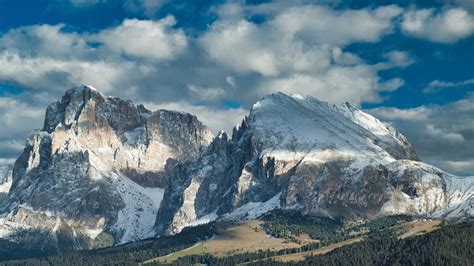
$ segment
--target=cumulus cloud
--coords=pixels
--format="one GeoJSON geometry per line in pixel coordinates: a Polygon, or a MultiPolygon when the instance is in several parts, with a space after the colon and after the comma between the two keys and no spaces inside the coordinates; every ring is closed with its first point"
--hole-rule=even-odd
{"type": "Polygon", "coordinates": [[[115,27],[103,30],[95,34],[87,33],[63,32],[64,24],[54,25],[40,25],[24,27],[12,30],[0,36],[0,80],[28,88],[46,91],[58,92],[81,83],[90,84],[106,92],[110,92],[113,88],[119,91],[126,89],[129,84],[136,83],[145,76],[152,75],[156,68],[155,63],[172,60],[185,50],[187,43],[185,33],[181,30],[172,28],[176,22],[173,16],[169,16],[157,21],[127,20],[115,27]],[[125,57],[133,57],[137,59],[130,60],[125,57]]]}
{"type": "Polygon", "coordinates": [[[37,57],[23,57],[16,53],[5,52],[0,54],[0,79],[6,81],[25,87],[59,93],[75,85],[85,83],[92,84],[105,92],[110,91],[119,80],[126,75],[133,73],[137,70],[141,70],[134,63],[124,62],[109,62],[99,61],[71,60],[37,57]]]}
{"type": "Polygon", "coordinates": [[[419,38],[427,39],[431,41],[443,43],[451,43],[467,37],[474,33],[474,16],[464,9],[460,8],[452,8],[448,9],[445,9],[438,12],[434,9],[429,9],[411,10],[405,13],[401,25],[402,31],[409,35],[419,38]]]}
{"type": "Polygon", "coordinates": [[[474,148],[474,123],[472,123],[472,117],[474,117],[474,96],[472,94],[465,99],[444,105],[423,106],[409,109],[389,108],[384,107],[366,110],[383,120],[391,123],[408,138],[423,161],[434,164],[451,173],[462,175],[474,175],[474,148]]]}
{"type": "Polygon", "coordinates": [[[372,65],[366,63],[356,54],[343,50],[347,44],[359,42],[376,42],[393,31],[395,18],[402,12],[401,8],[392,5],[369,9],[335,11],[325,6],[307,5],[293,6],[286,8],[272,8],[283,4],[281,2],[248,7],[233,3],[224,5],[216,11],[220,18],[210,26],[209,30],[200,36],[198,40],[200,45],[207,53],[210,59],[224,66],[235,75],[246,76],[259,75],[263,78],[254,78],[253,86],[258,96],[273,91],[281,91],[289,93],[309,94],[331,102],[340,102],[348,99],[357,104],[364,101],[380,101],[379,92],[394,90],[403,85],[404,81],[399,78],[383,81],[378,77],[380,71],[396,67],[406,67],[414,62],[406,52],[400,51],[388,52],[386,56],[387,61],[372,65]],[[265,14],[268,18],[260,24],[247,20],[247,15],[265,14]]]}
{"type": "Polygon", "coordinates": [[[187,44],[187,39],[182,29],[172,29],[176,22],[174,16],[168,16],[158,21],[153,21],[133,19],[125,19],[122,24],[117,27],[105,30],[92,39],[96,39],[111,49],[128,55],[159,60],[168,60],[174,58],[186,48],[187,44]]]}
{"type": "Polygon", "coordinates": [[[29,103],[10,97],[0,97],[0,128],[2,128],[1,135],[2,138],[12,138],[25,131],[31,131],[35,128],[39,128],[43,123],[42,116],[45,114],[43,109],[31,106],[29,103]]]}
{"type": "MultiPolygon", "coordinates": [[[[314,71],[323,70],[330,66],[331,55],[334,51],[335,60],[355,63],[360,61],[358,57],[349,53],[343,53],[340,47],[353,42],[375,42],[392,31],[393,25],[393,20],[401,11],[400,7],[392,6],[380,7],[376,9],[367,9],[343,11],[337,11],[331,10],[326,7],[309,5],[309,6],[294,7],[275,14],[264,23],[256,24],[243,18],[237,19],[235,14],[242,14],[232,8],[234,16],[222,18],[214,23],[209,30],[200,37],[200,43],[212,59],[240,73],[256,72],[266,76],[274,76],[293,71],[314,71]]],[[[225,11],[230,8],[226,5],[225,11]]]]}
{"type": "MultiPolygon", "coordinates": [[[[400,77],[381,78],[380,73],[389,69],[407,67],[415,61],[404,51],[386,51],[380,57],[382,62],[368,63],[363,56],[346,47],[354,43],[374,43],[392,33],[402,9],[393,5],[374,8],[335,10],[325,6],[279,2],[258,5],[226,4],[215,9],[217,17],[203,32],[188,33],[179,27],[175,18],[171,15],[158,20],[126,19],[115,26],[95,32],[76,32],[65,29],[65,25],[37,25],[13,29],[0,35],[0,81],[22,87],[31,96],[23,101],[26,105],[35,103],[40,95],[45,99],[33,105],[42,110],[50,102],[58,99],[65,89],[82,83],[89,84],[108,94],[130,99],[137,103],[152,102],[161,108],[175,109],[194,113],[214,130],[229,129],[240,121],[251,105],[260,97],[270,92],[281,91],[315,96],[333,103],[348,101],[355,103],[382,101],[380,93],[396,90],[405,83],[400,77]],[[230,98],[242,107],[235,109],[222,109],[230,98]],[[253,16],[265,16],[264,20],[255,23],[253,16]]],[[[18,136],[27,137],[32,127],[18,126],[18,136]]],[[[128,1],[130,10],[136,5],[145,5],[147,1],[128,1]]],[[[4,110],[11,116],[21,118],[13,109],[4,110]]],[[[12,139],[3,130],[0,134],[0,140],[12,139]]],[[[159,8],[158,4],[149,6],[152,14],[159,8]]],[[[101,1],[82,1],[83,5],[101,1]]],[[[433,123],[435,129],[441,128],[433,123]]]]}
{"type": "Polygon", "coordinates": [[[291,84],[301,84],[298,93],[309,94],[318,91],[314,96],[320,96],[324,86],[338,91],[338,97],[330,96],[324,99],[338,101],[351,100],[355,102],[379,100],[378,92],[396,89],[404,83],[398,78],[381,82],[377,72],[394,67],[406,66],[407,57],[400,51],[394,52],[385,63],[370,65],[356,54],[344,50],[344,46],[352,42],[373,42],[390,33],[393,27],[393,20],[401,11],[399,7],[391,6],[368,9],[337,11],[324,7],[312,5],[296,6],[292,8],[269,12],[262,9],[262,14],[269,14],[268,22],[257,24],[247,19],[243,14],[250,12],[256,15],[257,9],[249,11],[248,6],[235,4],[225,12],[234,15],[214,21],[207,30],[196,37],[187,36],[183,30],[176,27],[176,20],[172,15],[156,21],[128,19],[116,26],[93,33],[80,33],[63,30],[65,25],[39,25],[14,29],[0,36],[0,80],[28,88],[46,91],[57,97],[58,92],[79,83],[90,84],[108,93],[120,96],[131,96],[135,100],[149,100],[150,96],[161,102],[182,100],[190,97],[216,104],[226,98],[235,99],[247,107],[259,97],[271,91],[280,90],[290,92],[291,84]],[[343,76],[351,74],[350,79],[355,78],[354,87],[347,91],[349,79],[343,76]],[[317,15],[322,24],[311,22],[311,15],[317,15]],[[316,81],[316,88],[309,89],[311,79],[316,81]],[[292,25],[282,25],[286,19],[292,25]]]}
{"type": "Polygon", "coordinates": [[[268,79],[264,80],[259,84],[258,89],[262,94],[269,91],[281,91],[290,94],[312,95],[320,99],[334,103],[339,103],[344,101],[344,99],[348,99],[355,104],[359,104],[365,101],[376,102],[381,100],[377,93],[381,91],[392,91],[404,84],[400,79],[396,79],[385,81],[381,81],[377,74],[377,69],[370,65],[362,64],[349,67],[345,66],[335,66],[330,68],[326,71],[316,75],[296,74],[283,78],[268,79]]]}
{"type": "Polygon", "coordinates": [[[355,42],[375,42],[392,31],[394,26],[392,20],[402,12],[402,9],[397,6],[392,5],[369,9],[335,11],[322,6],[309,6],[293,7],[286,11],[280,13],[270,22],[271,26],[276,28],[287,35],[292,36],[298,35],[302,38],[312,42],[342,45],[355,42]],[[317,23],[314,22],[317,17],[317,23]]]}
{"type": "Polygon", "coordinates": [[[35,107],[27,102],[11,97],[0,97],[0,129],[1,127],[0,136],[0,162],[5,160],[9,161],[18,156],[23,149],[24,148],[25,138],[34,128],[40,128],[43,122],[42,117],[45,111],[41,108],[35,107]]]}
{"type": "Polygon", "coordinates": [[[406,67],[414,63],[415,61],[407,52],[403,51],[393,50],[395,51],[391,51],[384,54],[384,57],[388,60],[389,68],[394,67],[406,67]]]}
{"type": "Polygon", "coordinates": [[[83,37],[76,33],[70,32],[63,32],[62,29],[66,26],[63,24],[59,24],[57,25],[37,25],[22,27],[8,31],[8,32],[0,36],[0,49],[9,51],[13,53],[17,53],[23,56],[34,57],[64,58],[68,59],[81,56],[82,57],[92,56],[93,49],[88,49],[87,41],[83,37]]]}

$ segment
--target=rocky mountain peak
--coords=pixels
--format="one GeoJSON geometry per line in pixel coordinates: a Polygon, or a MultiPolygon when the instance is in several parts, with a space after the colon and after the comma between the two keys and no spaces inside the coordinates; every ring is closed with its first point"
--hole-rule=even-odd
{"type": "MultiPolygon", "coordinates": [[[[43,130],[35,130],[28,139],[24,152],[16,161],[13,173],[13,184],[5,205],[1,207],[5,214],[4,223],[22,228],[23,221],[32,224],[35,219],[41,219],[46,228],[58,226],[57,219],[61,219],[61,225],[68,228],[68,234],[78,235],[82,242],[77,248],[85,248],[92,244],[98,233],[103,232],[112,236],[114,243],[121,243],[144,238],[152,233],[156,217],[163,195],[163,189],[173,177],[166,172],[181,163],[187,163],[197,160],[206,150],[213,138],[212,132],[194,116],[186,113],[163,110],[151,111],[140,105],[134,105],[131,101],[106,96],[89,86],[80,86],[67,91],[60,101],[53,103],[47,108],[43,130]]],[[[12,234],[22,233],[6,230],[12,234]]]]}
{"type": "Polygon", "coordinates": [[[25,150],[15,163],[12,187],[0,212],[0,237],[23,243],[35,243],[30,248],[45,247],[58,251],[62,249],[61,240],[69,243],[67,249],[91,248],[105,241],[107,245],[120,244],[153,236],[177,233],[186,227],[219,219],[228,220],[254,219],[275,208],[292,208],[306,215],[363,219],[392,214],[408,214],[432,216],[453,216],[472,215],[472,210],[466,202],[474,198],[472,180],[463,180],[419,161],[413,149],[404,136],[388,125],[348,103],[336,107],[312,97],[279,93],[267,95],[253,105],[249,113],[233,131],[231,137],[222,131],[216,137],[192,114],[163,110],[151,111],[129,101],[103,95],[89,86],[81,86],[67,91],[61,100],[50,105],[47,110],[43,129],[34,131],[27,141],[25,150]],[[31,235],[39,235],[37,240],[31,242],[31,235]]]}

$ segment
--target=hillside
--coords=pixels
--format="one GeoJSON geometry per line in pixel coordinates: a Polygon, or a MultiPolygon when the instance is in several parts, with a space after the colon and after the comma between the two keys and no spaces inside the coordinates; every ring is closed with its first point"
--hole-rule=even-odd
{"type": "MultiPolygon", "coordinates": [[[[263,227],[253,227],[262,222],[246,222],[223,226],[204,225],[184,230],[175,236],[143,241],[132,244],[92,251],[74,252],[55,256],[4,263],[7,265],[63,265],[66,261],[69,265],[100,264],[136,264],[155,265],[159,264],[188,265],[192,263],[207,263],[211,265],[224,265],[240,263],[247,265],[274,265],[278,263],[309,265],[319,264],[342,265],[355,258],[358,264],[378,265],[383,264],[394,265],[397,261],[404,264],[421,264],[429,262],[433,264],[444,262],[459,265],[465,265],[473,259],[471,251],[474,247],[474,225],[472,221],[461,223],[433,225],[431,221],[417,220],[407,217],[394,217],[394,219],[385,219],[363,225],[366,231],[362,235],[350,237],[346,240],[322,243],[318,241],[302,242],[295,242],[295,238],[269,238],[262,233],[263,227]],[[414,224],[424,227],[426,231],[420,231],[414,234],[407,235],[414,224]],[[267,243],[272,243],[273,248],[268,249],[267,243]]],[[[347,225],[346,229],[354,230],[358,225],[347,225]]]]}

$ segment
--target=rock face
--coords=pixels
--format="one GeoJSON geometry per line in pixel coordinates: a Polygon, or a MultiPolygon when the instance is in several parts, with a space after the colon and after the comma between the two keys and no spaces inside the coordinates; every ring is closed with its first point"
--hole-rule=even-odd
{"type": "Polygon", "coordinates": [[[309,215],[352,218],[369,218],[397,213],[451,217],[473,215],[473,178],[461,179],[421,162],[405,137],[392,128],[347,103],[335,107],[310,97],[290,96],[279,93],[268,95],[254,105],[249,114],[230,136],[223,132],[214,138],[209,130],[192,115],[162,110],[153,112],[124,100],[104,96],[90,87],[83,86],[68,91],[62,99],[48,107],[43,129],[34,132],[27,141],[24,152],[15,163],[11,190],[2,208],[0,217],[0,236],[17,242],[31,243],[31,248],[46,245],[54,250],[81,249],[128,242],[156,235],[171,234],[181,231],[185,227],[219,219],[234,220],[255,218],[275,208],[292,208],[309,215]],[[32,241],[30,232],[36,232],[40,237],[32,241]]]}
{"type": "MultiPolygon", "coordinates": [[[[391,127],[347,103],[340,106],[332,106],[311,97],[293,96],[278,93],[266,96],[252,107],[250,114],[233,133],[231,138],[225,134],[221,134],[213,141],[205,155],[182,175],[190,178],[168,187],[161,211],[163,216],[171,215],[170,224],[158,225],[158,231],[177,232],[190,224],[202,223],[212,219],[238,219],[253,218],[273,208],[295,208],[306,214],[353,218],[372,218],[377,216],[394,214],[439,215],[447,206],[456,205],[451,198],[456,193],[450,183],[457,183],[460,179],[419,161],[415,152],[404,136],[391,127]]],[[[463,197],[462,202],[473,198],[473,178],[462,181],[470,185],[456,197],[463,197]]],[[[473,214],[472,203],[459,208],[458,215],[473,214]]]]}
{"type": "Polygon", "coordinates": [[[82,86],[68,91],[60,101],[52,104],[47,108],[43,130],[36,130],[28,139],[23,154],[19,157],[14,166],[12,187],[3,209],[3,235],[12,238],[19,238],[19,231],[26,230],[44,232],[50,232],[52,241],[46,240],[59,250],[64,249],[59,243],[59,235],[73,235],[78,237],[66,249],[89,248],[97,244],[95,239],[112,238],[115,244],[146,238],[152,235],[157,212],[160,206],[163,195],[163,189],[170,181],[166,171],[174,167],[179,162],[183,163],[198,159],[206,150],[213,137],[212,133],[194,116],[184,113],[161,110],[152,112],[140,105],[136,106],[128,101],[104,96],[91,87],[82,86]]]}

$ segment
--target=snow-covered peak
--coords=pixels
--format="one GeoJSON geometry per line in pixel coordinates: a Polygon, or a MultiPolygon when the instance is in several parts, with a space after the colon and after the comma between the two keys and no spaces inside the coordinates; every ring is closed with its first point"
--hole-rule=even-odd
{"type": "Polygon", "coordinates": [[[268,149],[276,151],[303,153],[311,152],[321,154],[331,150],[353,155],[358,157],[363,156],[370,158],[393,160],[396,156],[379,144],[381,140],[370,130],[354,122],[350,119],[327,103],[309,96],[291,96],[281,93],[276,93],[265,96],[253,106],[249,119],[254,136],[261,149],[268,149]]]}
{"type": "Polygon", "coordinates": [[[400,159],[405,158],[413,160],[419,160],[414,150],[409,143],[405,136],[404,136],[391,126],[382,122],[378,119],[371,115],[350,104],[348,101],[338,106],[334,106],[335,109],[353,122],[366,129],[378,137],[382,141],[381,145],[395,155],[396,158],[400,159]]]}
{"type": "Polygon", "coordinates": [[[251,108],[250,120],[258,136],[262,136],[264,140],[262,145],[274,149],[291,149],[296,152],[296,146],[300,147],[300,152],[312,149],[324,150],[328,149],[337,150],[342,150],[356,153],[360,150],[366,151],[380,158],[409,159],[417,160],[416,154],[404,136],[391,127],[347,102],[340,106],[334,106],[310,96],[294,95],[290,96],[280,92],[266,95],[251,108]]]}

